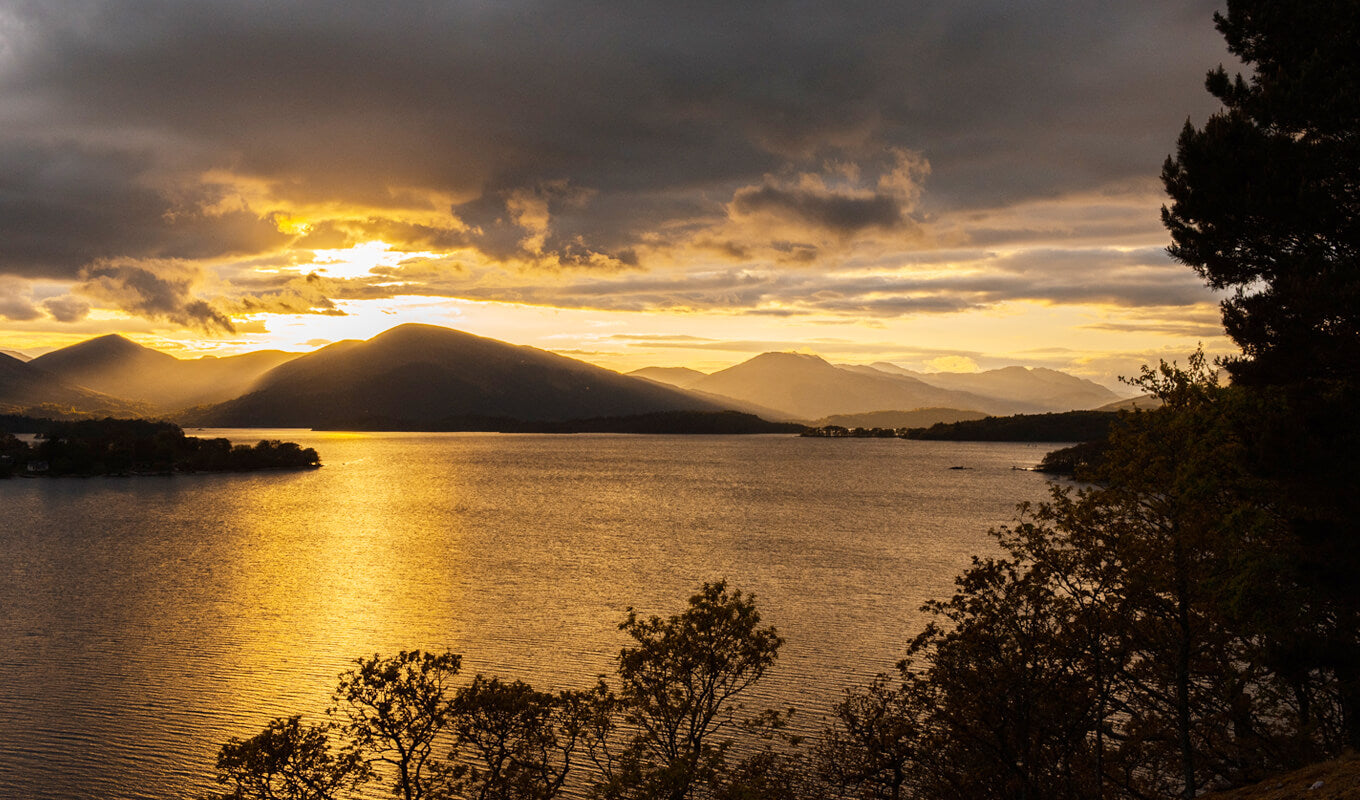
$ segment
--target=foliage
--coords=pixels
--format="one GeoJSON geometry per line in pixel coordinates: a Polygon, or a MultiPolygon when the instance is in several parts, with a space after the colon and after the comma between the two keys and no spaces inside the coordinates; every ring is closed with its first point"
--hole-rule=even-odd
{"type": "Polygon", "coordinates": [[[462,661],[458,655],[415,651],[356,660],[354,668],[341,675],[330,712],[345,746],[340,757],[329,757],[326,729],[300,728],[297,718],[276,722],[246,743],[233,739],[219,753],[219,780],[236,784],[235,800],[282,798],[339,798],[338,790],[376,776],[403,800],[461,798],[467,800],[551,800],[566,791],[575,772],[575,793],[586,782],[577,767],[586,758],[598,769],[590,788],[596,796],[616,798],[687,798],[702,793],[726,800],[793,797],[806,785],[799,759],[765,748],[728,764],[734,736],[769,736],[783,724],[783,715],[769,711],[745,720],[735,699],[764,675],[782,642],[772,627],[762,627],[753,597],[719,583],[705,584],[680,615],[642,619],[632,609],[621,627],[637,644],[620,652],[618,695],[602,681],[589,690],[543,693],[522,682],[478,675],[459,689],[452,686],[462,661]],[[326,794],[304,794],[315,786],[325,786],[326,794]],[[448,743],[447,757],[438,749],[448,743]]]}
{"type": "Polygon", "coordinates": [[[520,681],[508,682],[477,675],[469,685],[459,690],[454,702],[451,727],[454,737],[449,782],[453,795],[474,800],[550,800],[563,789],[577,756],[585,749],[585,740],[597,708],[600,691],[543,693],[520,681]]]}
{"type": "Polygon", "coordinates": [[[1349,0],[1229,0],[1226,13],[1214,17],[1231,50],[1249,69],[1249,75],[1232,77],[1221,67],[1209,74],[1206,87],[1224,106],[1198,130],[1187,121],[1173,158],[1168,159],[1161,175],[1172,204],[1162,214],[1174,242],[1170,254],[1193,268],[1214,288],[1233,291],[1221,305],[1226,331],[1243,350],[1244,357],[1227,362],[1236,381],[1257,384],[1286,383],[1320,378],[1360,376],[1360,145],[1360,5],[1349,0]]]}
{"type": "Polygon", "coordinates": [[[762,677],[773,664],[783,641],[772,627],[761,627],[753,596],[729,590],[724,582],[705,583],[684,612],[665,619],[659,617],[641,618],[632,608],[620,628],[637,643],[622,650],[618,660],[619,694],[615,707],[634,734],[616,761],[599,761],[606,778],[595,789],[601,797],[654,797],[681,800],[712,784],[723,770],[732,741],[727,734],[745,725],[776,727],[781,721],[777,714],[746,720],[737,716],[743,710],[736,699],[762,677]]]}
{"type": "Polygon", "coordinates": [[[1088,410],[1041,414],[1021,414],[948,423],[938,423],[928,428],[909,429],[905,438],[916,439],[958,441],[1081,442],[1096,440],[1105,437],[1117,416],[1116,412],[1088,410]]]}
{"type": "Polygon", "coordinates": [[[297,443],[268,440],[253,445],[233,445],[226,439],[207,440],[186,436],[178,426],[168,422],[118,419],[64,421],[36,420],[9,418],[17,427],[40,428],[40,439],[31,447],[5,434],[0,455],[0,471],[28,470],[49,475],[95,475],[208,471],[238,471],[314,467],[319,464],[319,456],[313,448],[302,448],[297,443]]]}
{"type": "Polygon", "coordinates": [[[815,745],[813,760],[823,784],[841,795],[859,800],[902,800],[915,785],[914,779],[920,777],[918,764],[926,732],[925,722],[933,703],[932,688],[911,670],[903,670],[902,679],[895,687],[886,676],[880,675],[862,690],[847,690],[845,698],[833,708],[835,721],[815,745]]]}
{"type": "Polygon", "coordinates": [[[448,653],[434,654],[413,650],[386,659],[375,654],[372,658],[356,660],[356,667],[342,675],[334,697],[333,714],[343,720],[342,725],[357,747],[372,758],[393,768],[392,793],[406,800],[415,800],[437,796],[440,770],[435,766],[434,747],[436,739],[448,724],[453,714],[451,678],[459,671],[461,656],[448,653]]]}
{"type": "Polygon", "coordinates": [[[975,559],[951,597],[925,606],[934,619],[910,645],[898,687],[882,679],[842,707],[818,749],[820,769],[841,797],[970,797],[1141,798],[1192,797],[1209,788],[1238,785],[1338,749],[1348,724],[1347,676],[1317,643],[1338,639],[1336,605],[1298,571],[1295,537],[1277,482],[1258,467],[1279,440],[1260,421],[1273,419],[1270,396],[1221,385],[1201,353],[1183,370],[1167,364],[1145,371],[1137,383],[1165,402],[1159,410],[1122,415],[1110,434],[1106,458],[1092,460],[1083,488],[1054,487],[1049,502],[1022,506],[1019,522],[996,533],[1003,555],[975,559]]]}
{"type": "Polygon", "coordinates": [[[327,727],[303,726],[298,715],[285,719],[275,719],[259,734],[246,740],[232,739],[221,748],[217,759],[218,783],[232,787],[230,791],[215,796],[221,800],[335,800],[345,791],[357,788],[370,777],[367,767],[358,753],[350,748],[333,755],[327,727]]]}

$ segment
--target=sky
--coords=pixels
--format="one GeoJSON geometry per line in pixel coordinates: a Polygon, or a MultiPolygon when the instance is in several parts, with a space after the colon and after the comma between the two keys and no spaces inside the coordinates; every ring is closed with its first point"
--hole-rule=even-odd
{"type": "Polygon", "coordinates": [[[621,370],[653,365],[718,369],[770,349],[818,353],[834,361],[967,371],[1017,363],[1063,369],[1110,385],[1159,358],[1182,360],[1200,342],[1210,354],[1228,352],[1214,295],[1164,252],[1159,171],[1185,121],[1201,124],[1218,106],[1203,88],[1207,70],[1232,61],[1211,21],[1218,3],[1187,0],[1110,3],[1075,0],[898,0],[894,2],[694,2],[501,0],[320,3],[314,0],[0,0],[0,347],[33,354],[113,331],[184,357],[271,348],[306,350],[344,338],[367,338],[401,322],[427,322],[548,349],[621,370]]]}

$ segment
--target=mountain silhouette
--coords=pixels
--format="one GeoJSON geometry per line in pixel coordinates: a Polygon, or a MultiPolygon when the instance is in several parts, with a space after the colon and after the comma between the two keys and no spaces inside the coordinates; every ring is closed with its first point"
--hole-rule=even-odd
{"type": "Polygon", "coordinates": [[[835,366],[818,356],[794,353],[766,353],[696,381],[688,386],[691,390],[729,397],[779,410],[792,419],[813,420],[839,414],[854,414],[890,410],[911,410],[921,408],[948,408],[996,414],[1020,413],[1037,410],[1030,404],[937,387],[910,376],[892,375],[872,369],[848,369],[835,366]]]}
{"type": "Polygon", "coordinates": [[[688,388],[696,382],[706,377],[706,373],[688,367],[646,367],[626,373],[628,376],[638,377],[682,388],[688,388]]]}
{"type": "Polygon", "coordinates": [[[909,370],[887,362],[876,362],[869,367],[887,374],[917,379],[937,387],[1030,404],[1043,411],[1062,411],[1092,409],[1122,400],[1116,393],[1091,381],[1048,368],[1015,366],[970,373],[952,372],[922,373],[909,370]]]}
{"type": "Polygon", "coordinates": [[[190,414],[191,424],[230,426],[440,428],[459,418],[506,418],[535,421],[554,421],[634,415],[666,411],[720,411],[724,406],[680,391],[535,348],[519,346],[442,327],[405,323],[366,341],[342,341],[279,365],[262,377],[254,390],[243,396],[190,414]]]}
{"type": "Polygon", "coordinates": [[[53,374],[8,355],[0,354],[0,413],[35,413],[42,416],[64,417],[73,415],[90,416],[135,416],[147,413],[145,407],[69,384],[53,374]]]}
{"type": "Polygon", "coordinates": [[[274,350],[259,351],[231,357],[184,360],[138,344],[118,335],[106,335],[54,351],[34,359],[30,363],[66,381],[95,391],[148,405],[164,413],[192,406],[221,402],[247,392],[264,373],[298,355],[274,350]]]}

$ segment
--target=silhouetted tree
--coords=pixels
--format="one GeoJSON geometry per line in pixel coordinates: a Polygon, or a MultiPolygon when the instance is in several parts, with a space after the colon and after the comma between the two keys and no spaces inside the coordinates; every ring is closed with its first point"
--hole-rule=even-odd
{"type": "Polygon", "coordinates": [[[823,783],[838,796],[860,800],[899,800],[913,796],[912,789],[920,775],[918,756],[928,733],[927,718],[934,705],[932,688],[915,673],[907,670],[896,684],[881,674],[863,689],[847,691],[844,699],[833,708],[834,720],[815,745],[813,762],[823,783]]]}
{"type": "Polygon", "coordinates": [[[262,732],[246,740],[233,738],[222,747],[217,758],[218,783],[231,787],[228,792],[214,795],[217,800],[337,800],[347,791],[362,785],[369,777],[369,771],[360,754],[352,748],[333,752],[327,728],[322,726],[304,726],[297,715],[289,718],[272,720],[262,732]]]}
{"type": "Polygon", "coordinates": [[[333,714],[342,720],[342,728],[367,757],[390,766],[394,771],[392,792],[405,800],[419,800],[437,796],[441,788],[440,776],[446,773],[433,753],[436,740],[449,724],[453,713],[453,690],[451,680],[459,670],[461,657],[450,653],[435,654],[414,650],[385,659],[375,654],[371,659],[357,659],[355,668],[341,675],[334,697],[333,714]]]}
{"type": "Polygon", "coordinates": [[[454,701],[450,727],[455,743],[450,758],[449,784],[452,795],[470,800],[550,800],[562,790],[578,755],[585,749],[584,740],[595,710],[595,692],[564,692],[554,695],[537,691],[521,681],[507,682],[478,675],[471,684],[459,690],[454,701]]]}
{"type": "Polygon", "coordinates": [[[1354,380],[1360,373],[1360,147],[1360,3],[1350,0],[1228,0],[1226,13],[1214,15],[1231,51],[1249,68],[1248,76],[1230,77],[1222,66],[1209,74],[1206,87],[1225,106],[1198,130],[1188,121],[1162,175],[1172,203],[1162,214],[1173,239],[1171,254],[1200,273],[1210,286],[1234,292],[1222,305],[1224,325],[1245,356],[1227,362],[1237,382],[1288,383],[1334,377],[1354,380]]]}
{"type": "Polygon", "coordinates": [[[770,713],[749,719],[741,718],[738,697],[758,681],[773,664],[783,641],[772,627],[761,627],[753,596],[728,590],[725,582],[705,583],[684,612],[665,619],[658,617],[642,618],[633,609],[620,627],[636,644],[621,650],[618,664],[619,692],[608,704],[626,726],[627,741],[621,751],[608,751],[609,740],[622,732],[607,721],[597,726],[595,758],[604,775],[593,791],[599,796],[609,798],[664,798],[684,800],[715,783],[725,768],[732,735],[744,726],[776,726],[780,715],[770,713]]]}

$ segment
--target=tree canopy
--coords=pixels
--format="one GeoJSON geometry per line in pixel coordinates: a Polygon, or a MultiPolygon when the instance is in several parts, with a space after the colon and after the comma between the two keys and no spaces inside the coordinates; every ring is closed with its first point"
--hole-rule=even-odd
{"type": "Polygon", "coordinates": [[[1211,287],[1232,292],[1222,303],[1225,329],[1244,354],[1227,363],[1237,381],[1268,384],[1360,376],[1360,46],[1360,5],[1350,0],[1229,0],[1226,12],[1214,16],[1230,50],[1247,66],[1249,74],[1232,76],[1221,66],[1208,74],[1207,88],[1224,106],[1199,129],[1188,122],[1180,136],[1175,156],[1168,159],[1161,175],[1172,202],[1162,215],[1174,241],[1168,252],[1197,271],[1211,287]]]}

